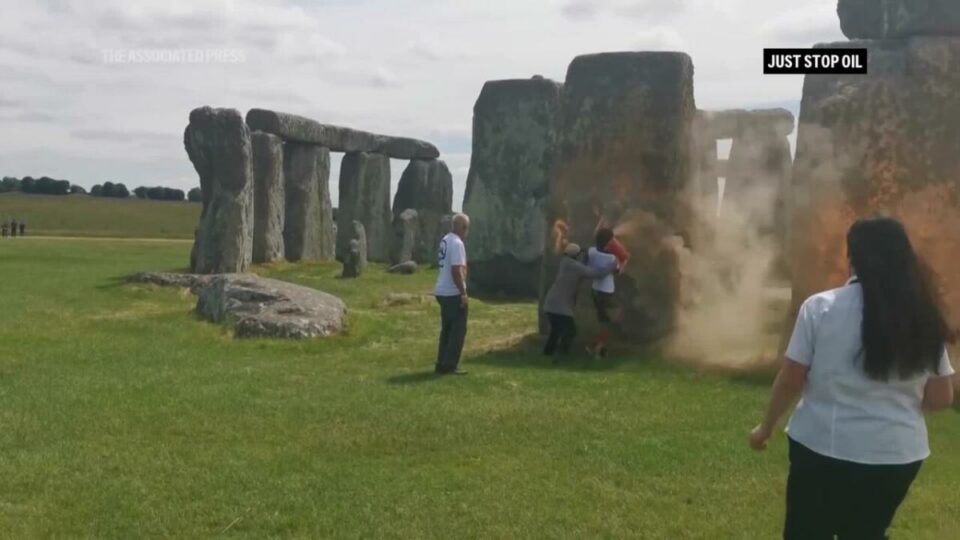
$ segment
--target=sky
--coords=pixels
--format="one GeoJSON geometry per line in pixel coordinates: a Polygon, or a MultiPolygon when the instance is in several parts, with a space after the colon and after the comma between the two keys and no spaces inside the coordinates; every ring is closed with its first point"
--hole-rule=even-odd
{"type": "MultiPolygon", "coordinates": [[[[0,0],[0,176],[49,176],[86,186],[108,181],[189,189],[199,182],[182,146],[182,135],[191,108],[206,105],[246,110],[257,107],[299,114],[324,122],[387,134],[421,138],[436,143],[455,178],[454,206],[459,209],[469,167],[473,105],[485,81],[541,75],[562,82],[569,62],[577,55],[606,51],[669,50],[688,52],[694,60],[697,107],[703,109],[785,107],[796,111],[801,96],[802,76],[762,76],[763,47],[808,47],[818,42],[843,40],[832,0],[454,0],[0,0]]],[[[336,202],[340,154],[332,154],[331,192],[336,202]]],[[[395,187],[405,163],[393,160],[392,181],[395,187]]]]}

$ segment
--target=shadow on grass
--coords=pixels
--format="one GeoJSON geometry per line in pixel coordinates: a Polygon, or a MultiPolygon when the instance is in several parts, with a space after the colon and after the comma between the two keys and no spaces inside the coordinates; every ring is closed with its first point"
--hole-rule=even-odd
{"type": "Polygon", "coordinates": [[[587,354],[583,344],[576,344],[570,353],[553,356],[545,356],[542,350],[544,337],[534,334],[530,334],[507,346],[474,354],[464,359],[467,364],[476,364],[509,369],[541,369],[575,371],[607,371],[615,369],[638,357],[626,351],[622,353],[615,351],[607,358],[596,359],[587,354]]]}

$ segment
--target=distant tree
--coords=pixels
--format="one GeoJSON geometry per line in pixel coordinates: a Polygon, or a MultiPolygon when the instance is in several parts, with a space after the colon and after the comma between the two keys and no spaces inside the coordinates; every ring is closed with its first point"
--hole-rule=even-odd
{"type": "Polygon", "coordinates": [[[102,197],[113,197],[114,193],[115,183],[107,181],[103,184],[103,188],[101,194],[102,197]]]}
{"type": "Polygon", "coordinates": [[[94,196],[95,197],[99,197],[103,196],[103,186],[99,184],[93,185],[90,191],[90,195],[94,196]]]}
{"type": "Polygon", "coordinates": [[[87,194],[87,191],[82,187],[78,185],[72,185],[70,188],[70,193],[73,194],[87,194]]]}
{"type": "Polygon", "coordinates": [[[137,198],[142,199],[146,199],[147,197],[147,193],[148,189],[143,186],[141,186],[134,189],[133,192],[137,198]]]}
{"type": "Polygon", "coordinates": [[[203,197],[200,188],[193,188],[188,192],[187,197],[190,202],[202,202],[203,197]]]}
{"type": "Polygon", "coordinates": [[[112,196],[116,198],[128,198],[130,195],[130,193],[126,186],[122,183],[114,184],[113,194],[112,196]]]}
{"type": "Polygon", "coordinates": [[[21,191],[24,193],[34,193],[35,191],[34,187],[36,182],[32,177],[26,176],[21,181],[21,191]]]}
{"type": "Polygon", "coordinates": [[[11,192],[20,190],[20,180],[14,177],[4,177],[0,182],[0,192],[11,192]]]}

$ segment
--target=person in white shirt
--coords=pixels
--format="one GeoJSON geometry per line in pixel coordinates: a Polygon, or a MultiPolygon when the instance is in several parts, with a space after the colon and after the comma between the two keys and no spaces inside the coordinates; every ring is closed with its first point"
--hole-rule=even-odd
{"type": "Polygon", "coordinates": [[[439,273],[434,292],[441,309],[441,328],[435,372],[442,375],[466,375],[465,371],[458,369],[467,330],[468,311],[467,280],[467,259],[464,241],[468,238],[470,221],[466,214],[456,214],[451,221],[451,231],[441,239],[438,252],[439,273]]]}
{"type": "Polygon", "coordinates": [[[848,232],[847,244],[853,277],[844,287],[811,296],[802,306],[780,371],[775,381],[765,418],[750,434],[750,447],[762,451],[789,405],[801,397],[788,424],[790,470],[788,479],[784,538],[883,538],[929,451],[924,412],[946,409],[953,403],[952,369],[945,347],[954,338],[944,316],[932,274],[915,253],[903,225],[891,218],[873,218],[857,221],[848,232]]]}

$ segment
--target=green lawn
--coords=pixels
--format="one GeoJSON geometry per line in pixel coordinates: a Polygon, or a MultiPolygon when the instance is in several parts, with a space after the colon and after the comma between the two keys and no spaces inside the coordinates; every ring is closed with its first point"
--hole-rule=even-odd
{"type": "Polygon", "coordinates": [[[15,193],[0,193],[0,219],[7,222],[12,218],[27,220],[27,235],[83,237],[168,238],[193,239],[194,229],[198,223],[201,207],[199,203],[142,200],[131,197],[127,199],[115,199],[78,195],[56,196],[15,193]]]}
{"type": "MultiPolygon", "coordinates": [[[[192,317],[193,298],[184,292],[123,285],[119,277],[140,270],[178,270],[188,258],[187,242],[27,239],[0,241],[0,537],[329,537],[446,538],[507,537],[776,538],[781,525],[786,461],[782,436],[762,455],[746,447],[746,434],[758,419],[767,393],[768,376],[700,372],[640,354],[620,354],[597,365],[580,359],[556,369],[536,353],[535,341],[524,337],[535,326],[535,306],[528,303],[474,303],[465,362],[469,377],[437,379],[431,376],[438,311],[433,302],[385,308],[381,302],[389,292],[428,293],[433,275],[389,276],[376,266],[358,281],[338,281],[334,265],[263,267],[262,273],[319,287],[343,297],[351,310],[349,335],[312,342],[236,341],[224,329],[192,317]]],[[[903,538],[952,538],[960,528],[955,496],[960,492],[960,422],[953,411],[930,419],[934,453],[900,512],[893,535],[903,538]]]]}

